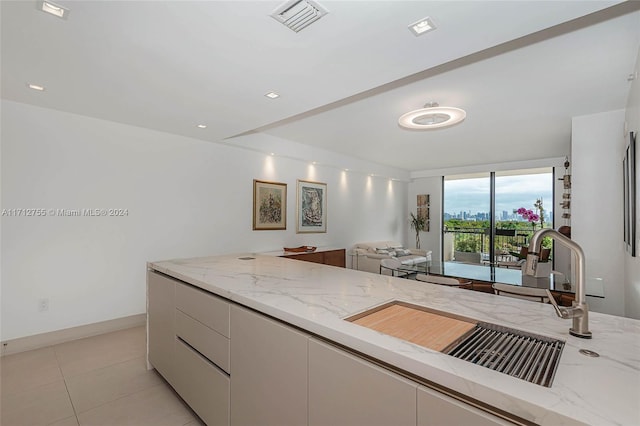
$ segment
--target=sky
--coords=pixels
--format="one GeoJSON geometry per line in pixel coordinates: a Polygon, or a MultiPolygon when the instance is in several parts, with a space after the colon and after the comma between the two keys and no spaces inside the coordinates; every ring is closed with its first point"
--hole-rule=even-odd
{"type": "MultiPolygon", "coordinates": [[[[496,211],[499,215],[505,210],[510,213],[515,209],[522,207],[533,210],[536,199],[542,198],[545,211],[552,210],[552,201],[553,176],[550,172],[543,174],[537,174],[510,176],[496,176],[496,211]]],[[[450,180],[445,180],[444,201],[444,212],[454,214],[464,211],[474,214],[478,212],[489,212],[490,208],[489,189],[489,177],[481,178],[450,180]]]]}

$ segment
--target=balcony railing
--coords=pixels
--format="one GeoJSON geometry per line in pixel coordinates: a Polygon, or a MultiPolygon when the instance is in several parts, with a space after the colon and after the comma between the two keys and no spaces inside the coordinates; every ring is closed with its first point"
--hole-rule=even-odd
{"type": "MultiPolygon", "coordinates": [[[[488,254],[490,246],[489,228],[447,228],[444,233],[453,236],[453,251],[482,253],[484,255],[488,254]]],[[[523,246],[527,246],[533,231],[529,231],[517,229],[496,229],[494,240],[494,248],[496,254],[507,253],[518,253],[523,246]]]]}

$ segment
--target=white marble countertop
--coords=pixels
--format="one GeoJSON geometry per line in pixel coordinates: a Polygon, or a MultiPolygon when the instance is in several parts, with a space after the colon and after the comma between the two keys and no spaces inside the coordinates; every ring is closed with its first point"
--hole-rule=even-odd
{"type": "Polygon", "coordinates": [[[213,257],[150,262],[148,267],[179,279],[348,347],[416,375],[538,424],[549,425],[577,424],[608,425],[640,425],[640,321],[590,312],[590,327],[594,339],[587,340],[568,335],[571,321],[558,318],[550,305],[518,300],[494,295],[277,257],[248,254],[238,254],[213,257]],[[399,300],[488,322],[560,339],[566,342],[552,387],[548,388],[528,382],[347,322],[344,318],[392,300],[399,300]],[[578,353],[582,348],[597,352],[601,357],[591,358],[578,353]],[[242,256],[254,258],[241,261],[242,256]]]}

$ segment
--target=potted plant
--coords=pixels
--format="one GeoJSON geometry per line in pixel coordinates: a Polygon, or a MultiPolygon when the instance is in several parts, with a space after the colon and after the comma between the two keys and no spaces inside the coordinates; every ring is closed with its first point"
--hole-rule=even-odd
{"type": "Polygon", "coordinates": [[[409,221],[411,228],[415,230],[416,234],[416,249],[420,249],[420,232],[426,230],[427,221],[426,217],[415,214],[411,211],[409,221]]]}
{"type": "Polygon", "coordinates": [[[522,216],[522,218],[526,220],[531,223],[534,233],[536,229],[536,222],[540,221],[540,229],[544,228],[544,213],[543,202],[541,198],[538,198],[534,204],[535,212],[524,207],[514,210],[514,212],[522,216]]]}

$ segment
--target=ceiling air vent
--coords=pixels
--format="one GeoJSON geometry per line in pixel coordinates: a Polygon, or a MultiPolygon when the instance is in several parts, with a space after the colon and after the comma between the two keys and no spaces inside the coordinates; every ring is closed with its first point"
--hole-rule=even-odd
{"type": "Polygon", "coordinates": [[[285,3],[276,9],[271,15],[275,19],[283,24],[296,33],[302,30],[328,13],[326,9],[317,3],[311,0],[290,0],[285,3]]]}

